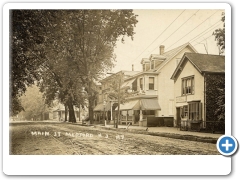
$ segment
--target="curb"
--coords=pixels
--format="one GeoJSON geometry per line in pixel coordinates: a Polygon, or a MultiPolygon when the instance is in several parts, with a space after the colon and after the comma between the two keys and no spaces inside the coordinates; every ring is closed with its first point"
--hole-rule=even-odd
{"type": "Polygon", "coordinates": [[[147,135],[156,136],[165,137],[169,138],[178,139],[192,141],[207,143],[209,143],[216,144],[218,139],[219,138],[205,137],[193,135],[183,135],[172,133],[167,133],[153,132],[149,132],[144,130],[138,129],[134,129],[118,128],[118,129],[111,127],[100,126],[94,125],[94,128],[106,129],[107,130],[123,131],[131,133],[143,134],[147,135]]]}

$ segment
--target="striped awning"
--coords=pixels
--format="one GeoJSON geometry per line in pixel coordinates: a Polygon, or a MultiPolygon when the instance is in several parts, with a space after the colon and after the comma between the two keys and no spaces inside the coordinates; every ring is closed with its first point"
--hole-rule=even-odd
{"type": "Polygon", "coordinates": [[[94,109],[93,111],[110,111],[111,110],[111,106],[109,101],[107,104],[106,102],[105,108],[104,110],[104,106],[103,103],[98,104],[94,109]]]}
{"type": "MultiPolygon", "coordinates": [[[[128,110],[140,110],[140,105],[139,100],[134,100],[136,101],[130,101],[123,104],[120,104],[120,109],[121,111],[128,110]]],[[[118,108],[117,106],[115,110],[119,109],[118,108]]]]}
{"type": "Polygon", "coordinates": [[[141,99],[140,106],[142,111],[143,110],[161,110],[160,106],[157,99],[141,99]]]}

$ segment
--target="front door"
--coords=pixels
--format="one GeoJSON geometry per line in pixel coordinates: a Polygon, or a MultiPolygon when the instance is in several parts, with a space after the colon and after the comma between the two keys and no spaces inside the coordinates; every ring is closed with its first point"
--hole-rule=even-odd
{"type": "Polygon", "coordinates": [[[134,110],[134,124],[138,123],[139,119],[140,110],[139,112],[139,110],[134,110]]]}

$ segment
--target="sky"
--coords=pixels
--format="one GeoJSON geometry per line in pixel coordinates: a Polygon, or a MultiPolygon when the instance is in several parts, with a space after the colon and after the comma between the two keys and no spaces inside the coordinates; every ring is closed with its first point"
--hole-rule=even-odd
{"type": "Polygon", "coordinates": [[[180,9],[171,10],[169,9],[162,10],[154,9],[149,10],[147,9],[135,9],[133,12],[139,16],[137,18],[138,22],[134,30],[135,31],[134,40],[132,41],[130,37],[125,37],[125,42],[118,41],[114,52],[115,52],[117,59],[116,65],[111,72],[117,72],[121,70],[132,70],[132,63],[134,66],[134,71],[141,71],[141,58],[149,58],[151,54],[159,54],[159,45],[165,45],[165,52],[181,45],[185,43],[190,42],[199,53],[218,54],[220,53],[216,44],[215,38],[212,34],[214,30],[223,27],[223,23],[221,20],[223,10],[217,9],[186,9],[188,10],[180,9]]]}

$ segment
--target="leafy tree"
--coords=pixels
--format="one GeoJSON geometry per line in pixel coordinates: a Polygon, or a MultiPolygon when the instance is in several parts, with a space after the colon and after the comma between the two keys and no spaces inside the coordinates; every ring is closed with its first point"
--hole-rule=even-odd
{"type": "Polygon", "coordinates": [[[223,28],[216,29],[213,33],[214,37],[215,35],[215,39],[217,42],[218,47],[219,45],[219,54],[223,54],[225,50],[225,14],[223,11],[222,16],[222,18],[221,19],[223,23],[223,28]]]}
{"type": "Polygon", "coordinates": [[[46,106],[43,97],[42,99],[42,94],[39,90],[39,88],[35,85],[30,86],[32,87],[28,87],[24,95],[20,97],[20,100],[22,105],[24,109],[24,111],[20,113],[27,119],[29,120],[33,119],[35,120],[41,117],[43,113],[47,112],[48,110],[47,106],[46,106]]]}
{"type": "Polygon", "coordinates": [[[118,101],[117,102],[117,119],[116,123],[114,118],[114,125],[117,129],[120,119],[120,104],[123,104],[127,102],[129,97],[133,94],[132,93],[129,88],[130,87],[122,87],[122,85],[124,81],[124,74],[121,72],[118,73],[113,75],[112,75],[108,81],[109,83],[110,81],[110,89],[107,93],[109,98],[112,100],[118,101]]]}
{"type": "Polygon", "coordinates": [[[19,98],[26,90],[27,86],[32,85],[36,79],[37,81],[40,77],[38,70],[39,66],[42,62],[38,59],[35,58],[35,54],[41,55],[40,50],[40,46],[43,41],[42,37],[40,36],[39,32],[42,32],[42,25],[39,21],[39,19],[42,15],[42,11],[18,10],[10,10],[10,32],[9,36],[10,40],[10,55],[9,53],[10,61],[10,76],[9,80],[10,90],[10,114],[15,115],[24,109],[23,108],[20,103],[19,98]]]}
{"type": "MultiPolygon", "coordinates": [[[[35,40],[30,46],[26,46],[27,41],[22,44],[24,48],[29,47],[23,52],[25,63],[31,63],[33,59],[35,69],[32,74],[39,76],[32,78],[39,80],[39,84],[47,102],[49,104],[51,100],[57,98],[67,106],[69,110],[69,117],[72,122],[76,122],[73,109],[73,105],[78,105],[80,100],[83,99],[81,90],[84,86],[88,94],[89,108],[89,117],[91,122],[93,119],[93,107],[97,92],[95,84],[102,75],[113,67],[115,58],[113,53],[116,42],[120,37],[124,42],[124,36],[129,36],[133,38],[134,33],[133,29],[137,22],[136,17],[131,10],[64,10],[52,11],[48,10],[30,11],[28,16],[24,10],[16,12],[24,16],[19,21],[20,25],[25,27],[24,22],[29,19],[31,28],[37,29],[37,39],[34,33],[30,33],[29,37],[35,40]],[[29,53],[33,58],[29,61],[25,60],[29,57],[29,53]]],[[[23,85],[28,85],[24,80],[23,85]]]]}
{"type": "Polygon", "coordinates": [[[97,91],[96,83],[103,74],[110,70],[114,65],[115,58],[113,53],[116,42],[121,35],[123,39],[124,35],[132,37],[134,35],[133,28],[137,22],[136,17],[131,10],[75,10],[73,11],[61,11],[62,14],[58,22],[56,22],[53,36],[49,40],[53,42],[48,44],[49,48],[46,48],[51,51],[47,55],[51,65],[50,69],[54,69],[54,73],[59,77],[61,76],[61,83],[66,84],[61,86],[62,90],[60,92],[72,98],[71,102],[75,103],[82,99],[81,87],[85,87],[89,104],[89,118],[92,123],[93,117],[94,100],[96,99],[97,91]],[[69,92],[70,88],[72,92],[69,92]]]}
{"type": "Polygon", "coordinates": [[[113,53],[116,43],[119,38],[124,42],[124,36],[129,36],[133,39],[134,32],[134,28],[137,22],[136,17],[132,11],[133,10],[84,10],[77,14],[77,18],[73,19],[75,20],[79,19],[81,23],[74,23],[77,32],[80,32],[80,37],[79,35],[72,38],[78,41],[75,45],[78,49],[80,54],[81,55],[77,57],[76,62],[77,66],[81,72],[79,75],[88,93],[89,109],[89,118],[92,123],[93,115],[94,101],[96,98],[97,92],[96,87],[94,82],[98,81],[102,76],[105,73],[111,69],[114,65],[115,58],[113,53]]]}
{"type": "Polygon", "coordinates": [[[225,121],[225,88],[218,88],[217,90],[219,94],[219,96],[218,96],[216,104],[218,107],[215,112],[215,116],[216,115],[218,120],[221,121],[225,121]]]}

